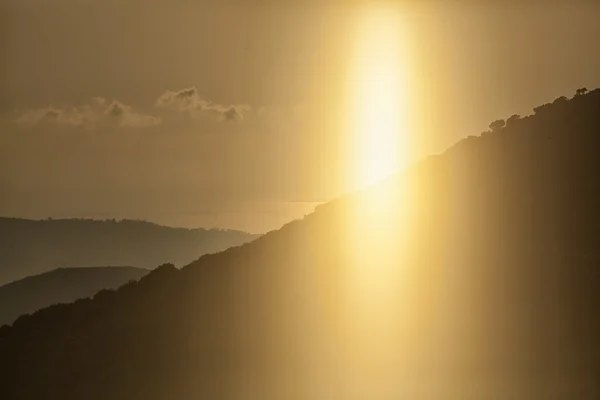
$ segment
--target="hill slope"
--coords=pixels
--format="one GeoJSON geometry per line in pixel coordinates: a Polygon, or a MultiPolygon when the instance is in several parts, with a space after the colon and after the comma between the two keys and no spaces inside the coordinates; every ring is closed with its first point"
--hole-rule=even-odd
{"type": "Polygon", "coordinates": [[[238,231],[173,228],[161,226],[149,222],[126,220],[120,221],[108,220],[104,221],[79,219],[53,220],[30,220],[0,217],[0,285],[29,276],[64,267],[84,267],[106,265],[130,265],[138,268],[151,269],[162,263],[171,262],[178,266],[183,266],[204,254],[216,252],[254,240],[259,236],[238,231]]]}
{"type": "Polygon", "coordinates": [[[179,271],[166,265],[115,292],[101,292],[92,300],[46,309],[0,330],[0,397],[15,399],[200,399],[469,399],[590,399],[599,397],[600,345],[600,225],[596,214],[600,198],[600,90],[536,109],[534,116],[511,121],[508,126],[478,138],[467,138],[442,155],[431,157],[405,173],[368,190],[323,205],[301,221],[295,221],[248,244],[214,255],[207,255],[179,271]]]}
{"type": "Polygon", "coordinates": [[[64,268],[23,279],[0,287],[0,325],[11,324],[20,315],[29,314],[54,304],[63,303],[71,303],[78,299],[90,297],[102,289],[115,289],[132,280],[137,280],[149,272],[149,270],[127,267],[91,267],[87,268],[64,268]]]}

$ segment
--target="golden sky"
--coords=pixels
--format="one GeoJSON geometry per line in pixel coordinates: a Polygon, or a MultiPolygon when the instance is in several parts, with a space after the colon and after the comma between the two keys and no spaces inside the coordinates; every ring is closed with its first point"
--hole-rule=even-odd
{"type": "Polygon", "coordinates": [[[572,95],[578,87],[600,87],[600,56],[596,50],[600,31],[600,6],[591,1],[500,1],[274,2],[225,1],[221,2],[104,0],[0,0],[0,215],[39,218],[51,217],[140,218],[168,225],[218,227],[264,232],[309,212],[315,205],[358,187],[432,153],[441,152],[464,136],[481,134],[492,120],[531,113],[532,108],[562,95],[572,95]]]}

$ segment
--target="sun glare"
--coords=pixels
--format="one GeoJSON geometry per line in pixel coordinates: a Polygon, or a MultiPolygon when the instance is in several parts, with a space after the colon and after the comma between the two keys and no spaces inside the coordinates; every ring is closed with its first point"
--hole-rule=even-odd
{"type": "Polygon", "coordinates": [[[398,170],[406,160],[408,131],[406,99],[407,95],[406,74],[406,60],[404,56],[402,26],[398,9],[391,4],[373,6],[361,12],[361,20],[357,26],[353,59],[351,67],[352,118],[354,134],[352,163],[354,179],[357,186],[362,187],[372,184],[398,170]]]}
{"type": "MultiPolygon", "coordinates": [[[[347,329],[347,341],[349,356],[345,367],[350,375],[362,377],[352,384],[356,390],[364,389],[365,393],[374,387],[373,382],[392,369],[387,354],[392,345],[397,342],[398,320],[411,309],[404,296],[408,291],[408,269],[404,268],[401,257],[409,238],[405,236],[410,220],[412,202],[408,186],[400,183],[393,185],[378,185],[355,197],[347,209],[347,218],[344,218],[345,266],[348,272],[346,285],[347,329]]],[[[370,4],[357,14],[357,30],[353,39],[353,50],[349,63],[348,95],[350,132],[348,170],[350,184],[356,188],[370,186],[399,170],[407,163],[410,149],[407,99],[409,92],[407,82],[408,68],[400,9],[391,3],[370,4]]],[[[386,390],[394,388],[375,384],[386,390]]]]}
{"type": "Polygon", "coordinates": [[[389,355],[410,351],[410,345],[417,336],[412,317],[420,308],[410,300],[417,288],[412,285],[416,271],[410,264],[414,244],[410,232],[423,198],[417,203],[412,179],[398,179],[395,183],[379,182],[404,168],[413,157],[412,118],[410,102],[413,74],[411,68],[409,27],[404,20],[404,7],[394,2],[371,2],[355,9],[354,27],[346,63],[343,109],[339,116],[343,135],[339,135],[343,152],[343,185],[354,194],[341,202],[340,237],[343,272],[339,293],[340,315],[338,323],[343,333],[340,346],[344,355],[342,362],[335,367],[341,375],[351,381],[351,388],[358,398],[397,398],[391,395],[398,387],[392,375],[405,362],[389,355]]]}

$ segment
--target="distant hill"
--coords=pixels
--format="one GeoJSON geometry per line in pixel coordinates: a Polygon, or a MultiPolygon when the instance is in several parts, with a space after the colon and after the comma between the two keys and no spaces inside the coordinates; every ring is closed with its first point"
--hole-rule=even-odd
{"type": "Polygon", "coordinates": [[[233,230],[171,228],[143,221],[126,220],[118,221],[113,220],[63,219],[33,220],[0,217],[0,285],[29,276],[64,267],[84,267],[106,265],[127,265],[139,268],[151,269],[163,263],[170,262],[181,267],[204,254],[218,252],[253,240],[259,236],[233,230]]]}
{"type": "Polygon", "coordinates": [[[87,268],[62,268],[38,275],[28,277],[23,279],[0,287],[0,325],[11,324],[18,316],[31,313],[54,304],[65,303],[70,303],[76,300],[91,297],[102,289],[115,289],[132,280],[137,280],[149,272],[149,270],[129,267],[91,267],[87,268]]]}
{"type": "Polygon", "coordinates": [[[315,212],[247,244],[217,254],[207,255],[180,270],[165,264],[133,284],[70,305],[50,307],[0,330],[0,399],[259,399],[263,400],[348,399],[445,399],[579,400],[600,398],[600,225],[598,217],[600,193],[600,90],[537,107],[532,116],[492,124],[493,130],[479,137],[467,138],[441,155],[430,157],[407,171],[363,192],[352,194],[318,207],[315,212]]]}

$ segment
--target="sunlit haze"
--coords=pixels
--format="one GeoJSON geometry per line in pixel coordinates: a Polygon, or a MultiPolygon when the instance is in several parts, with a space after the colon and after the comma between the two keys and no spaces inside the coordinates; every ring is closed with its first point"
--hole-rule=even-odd
{"type": "Polygon", "coordinates": [[[0,400],[11,400],[596,400],[600,399],[600,226],[597,215],[600,197],[600,2],[580,0],[523,1],[307,0],[255,1],[125,0],[0,0],[0,400]]]}
{"type": "Polygon", "coordinates": [[[491,121],[515,114],[528,115],[533,107],[583,86],[599,87],[600,57],[591,49],[600,33],[597,6],[594,2],[487,2],[452,1],[262,2],[256,5],[237,0],[199,5],[189,1],[157,2],[142,7],[137,1],[5,1],[0,2],[3,62],[0,77],[0,214],[28,218],[135,218],[172,226],[233,228],[261,234],[309,213],[319,204],[375,182],[431,154],[442,152],[462,138],[484,132],[491,121]]]}

